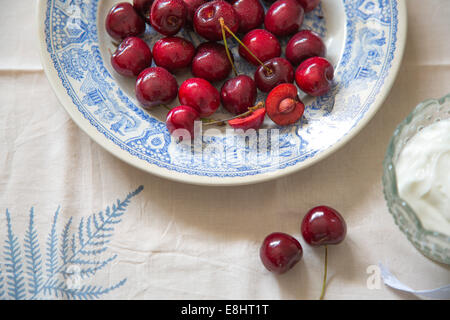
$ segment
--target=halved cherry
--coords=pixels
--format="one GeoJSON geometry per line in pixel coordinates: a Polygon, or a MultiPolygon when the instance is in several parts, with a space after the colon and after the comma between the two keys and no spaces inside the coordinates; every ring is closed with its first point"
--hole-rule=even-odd
{"type": "Polygon", "coordinates": [[[267,97],[266,102],[266,107],[268,116],[277,124],[283,126],[289,125],[294,123],[298,121],[302,116],[304,112],[305,107],[303,103],[299,98],[297,89],[295,85],[289,83],[285,83],[279,85],[272,90],[267,97]]]}
{"type": "Polygon", "coordinates": [[[254,129],[256,130],[260,128],[264,121],[266,110],[265,108],[259,108],[251,113],[249,116],[243,118],[239,118],[233,119],[228,121],[228,124],[235,129],[244,129],[242,130],[254,129]]]}

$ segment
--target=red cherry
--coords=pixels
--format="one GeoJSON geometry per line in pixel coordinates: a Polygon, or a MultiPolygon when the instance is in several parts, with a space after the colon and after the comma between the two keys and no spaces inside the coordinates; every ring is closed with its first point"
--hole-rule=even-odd
{"type": "Polygon", "coordinates": [[[301,232],[305,241],[312,246],[317,246],[338,244],[343,241],[346,235],[346,225],[345,221],[339,212],[332,208],[327,206],[317,206],[319,207],[312,208],[305,216],[302,221],[301,228],[301,232]]]}
{"type": "MultiPolygon", "coordinates": [[[[281,47],[276,37],[271,33],[263,29],[255,29],[246,34],[242,40],[244,44],[257,58],[263,62],[281,55],[281,47]]],[[[250,53],[241,45],[239,47],[239,54],[248,61],[254,65],[260,65],[258,61],[252,57],[250,53]]]]}
{"type": "Polygon", "coordinates": [[[171,36],[176,34],[183,26],[185,23],[187,14],[187,10],[182,0],[155,0],[152,6],[151,10],[150,21],[153,28],[160,33],[167,36],[171,36]]]}
{"type": "Polygon", "coordinates": [[[279,0],[272,4],[266,14],[264,22],[266,29],[272,33],[277,36],[283,36],[287,35],[292,34],[298,31],[302,25],[304,17],[304,11],[303,7],[299,4],[297,0],[279,0]]]}
{"type": "Polygon", "coordinates": [[[172,72],[175,72],[184,68],[188,67],[191,63],[195,53],[195,48],[192,43],[182,38],[178,37],[167,37],[160,39],[154,44],[153,49],[153,54],[154,60],[156,65],[163,67],[172,72]]]}
{"type": "Polygon", "coordinates": [[[330,62],[324,58],[320,57],[313,57],[302,62],[295,72],[295,79],[297,84],[301,90],[308,94],[312,96],[320,96],[325,94],[329,91],[331,87],[334,74],[334,69],[330,62]]]}
{"type": "Polygon", "coordinates": [[[204,0],[183,0],[184,3],[187,9],[187,13],[186,22],[191,26],[193,25],[193,21],[196,9],[208,1],[204,0]]]}
{"type": "Polygon", "coordinates": [[[264,121],[266,110],[265,108],[260,108],[251,113],[249,116],[243,118],[239,118],[233,119],[228,121],[228,124],[235,129],[240,129],[244,130],[253,129],[257,130],[261,127],[264,121]]]}
{"type": "Polygon", "coordinates": [[[136,83],[136,97],[141,102],[144,107],[149,108],[163,104],[169,104],[176,98],[178,86],[176,80],[173,75],[169,73],[166,69],[159,67],[153,67],[143,70],[138,77],[136,83]]]}
{"type": "Polygon", "coordinates": [[[120,41],[128,37],[141,35],[145,30],[145,23],[143,19],[134,8],[131,4],[126,2],[122,2],[117,4],[111,8],[108,14],[105,22],[106,30],[109,35],[116,40],[120,41]]]}
{"type": "Polygon", "coordinates": [[[304,9],[306,14],[308,12],[309,12],[313,10],[319,5],[320,1],[321,0],[297,0],[301,5],[304,9]]]}
{"type": "Polygon", "coordinates": [[[293,84],[285,83],[279,85],[272,90],[267,97],[266,102],[266,108],[268,116],[277,124],[283,126],[289,125],[294,123],[298,121],[302,116],[304,112],[305,107],[301,100],[299,99],[297,89],[293,84]]]}
{"type": "Polygon", "coordinates": [[[286,57],[292,64],[296,66],[305,60],[314,57],[324,57],[326,54],[326,48],[324,43],[319,35],[309,30],[301,30],[290,39],[286,47],[286,57]]]}
{"type": "Polygon", "coordinates": [[[233,3],[233,7],[238,15],[239,21],[239,32],[245,33],[256,28],[260,27],[264,20],[265,12],[264,14],[264,9],[259,0],[238,0],[233,3]]]}
{"type": "Polygon", "coordinates": [[[255,83],[252,78],[246,75],[240,75],[226,81],[223,85],[221,89],[221,100],[224,107],[230,112],[237,115],[246,112],[249,108],[254,106],[256,100],[257,92],[255,83]]]}
{"type": "Polygon", "coordinates": [[[202,78],[211,82],[221,81],[227,78],[232,68],[230,61],[228,59],[224,45],[214,42],[207,42],[201,44],[198,48],[192,62],[192,72],[195,77],[202,78]]]}
{"type": "Polygon", "coordinates": [[[199,113],[200,117],[204,118],[210,116],[217,110],[220,105],[220,95],[217,89],[213,86],[207,81],[203,79],[199,78],[191,78],[184,81],[180,87],[178,92],[179,100],[181,104],[190,106],[196,109],[199,113]]]}
{"type": "Polygon", "coordinates": [[[320,300],[324,299],[327,279],[328,251],[328,245],[341,243],[344,239],[347,233],[347,226],[344,219],[339,212],[332,208],[325,206],[319,206],[309,210],[307,214],[303,218],[301,228],[303,239],[310,245],[314,247],[325,246],[324,277],[323,276],[322,292],[320,296],[320,300]]]}
{"type": "Polygon", "coordinates": [[[345,239],[347,229],[345,221],[338,211],[328,206],[320,206],[310,209],[304,217],[301,224],[301,232],[304,239],[308,244],[315,247],[320,246],[325,246],[324,275],[320,299],[322,300],[325,295],[327,277],[328,253],[328,245],[333,245],[341,243],[345,239]]]}
{"type": "Polygon", "coordinates": [[[111,63],[114,69],[120,74],[127,77],[138,76],[140,72],[151,65],[152,59],[152,54],[150,49],[146,43],[142,39],[135,37],[129,37],[123,40],[111,57],[111,63]]]}
{"type": "MultiPolygon", "coordinates": [[[[222,17],[226,26],[234,33],[239,29],[239,21],[236,13],[231,4],[222,0],[213,0],[215,1],[208,2],[200,6],[196,11],[194,17],[194,29],[199,35],[210,41],[218,41],[223,39],[221,24],[218,19],[222,17]]],[[[226,37],[230,37],[230,34],[226,32],[226,37]]]]}
{"type": "Polygon", "coordinates": [[[168,114],[167,113],[166,124],[167,128],[172,135],[176,129],[184,129],[188,131],[191,137],[191,139],[194,138],[194,127],[195,121],[200,119],[200,116],[196,109],[186,105],[182,105],[174,108],[170,110],[168,114]]]}
{"type": "Polygon", "coordinates": [[[150,23],[149,17],[150,19],[150,13],[151,7],[154,1],[155,0],[133,0],[133,6],[136,10],[136,11],[140,13],[140,14],[146,21],[146,22],[150,23]]]}
{"type": "Polygon", "coordinates": [[[278,85],[282,83],[292,83],[294,80],[294,70],[291,64],[286,59],[277,57],[266,61],[263,66],[259,66],[255,72],[254,76],[256,84],[259,90],[264,92],[268,92],[278,85]]]}
{"type": "Polygon", "coordinates": [[[260,257],[263,264],[269,271],[279,274],[285,273],[293,267],[301,260],[303,253],[302,247],[296,239],[289,235],[284,233],[277,232],[269,235],[265,238],[260,249],[260,257]]]}

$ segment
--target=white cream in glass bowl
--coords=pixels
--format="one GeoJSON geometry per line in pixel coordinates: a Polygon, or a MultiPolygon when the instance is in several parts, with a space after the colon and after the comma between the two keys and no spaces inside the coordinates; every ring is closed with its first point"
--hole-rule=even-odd
{"type": "Polygon", "coordinates": [[[450,119],[446,119],[432,124],[417,132],[403,148],[398,159],[396,167],[397,182],[400,196],[408,203],[417,215],[424,228],[442,233],[450,236],[450,119]]]}
{"type": "Polygon", "coordinates": [[[396,129],[391,139],[383,164],[384,171],[383,178],[384,195],[390,212],[393,216],[396,223],[414,245],[425,255],[435,260],[450,265],[450,94],[440,99],[427,100],[418,105],[396,129]]]}

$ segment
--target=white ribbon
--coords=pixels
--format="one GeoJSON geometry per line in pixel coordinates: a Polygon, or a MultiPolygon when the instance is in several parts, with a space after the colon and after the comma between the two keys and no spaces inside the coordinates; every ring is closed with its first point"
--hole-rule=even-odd
{"type": "Polygon", "coordinates": [[[384,282],[384,284],[394,289],[409,293],[426,297],[433,299],[450,299],[450,285],[444,286],[439,288],[428,290],[414,290],[409,287],[398,280],[383,264],[379,263],[379,265],[381,272],[381,276],[384,282]]]}

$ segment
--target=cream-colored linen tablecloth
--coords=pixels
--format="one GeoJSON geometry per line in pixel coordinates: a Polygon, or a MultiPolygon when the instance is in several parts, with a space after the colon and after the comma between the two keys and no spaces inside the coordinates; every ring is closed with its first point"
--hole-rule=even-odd
{"type": "MultiPolygon", "coordinates": [[[[323,249],[311,249],[301,238],[299,227],[302,217],[309,208],[319,204],[326,204],[336,208],[344,215],[348,225],[348,235],[344,243],[329,250],[329,280],[326,299],[408,299],[417,297],[391,290],[382,284],[379,288],[369,289],[367,267],[382,262],[404,283],[415,289],[430,289],[450,283],[450,269],[422,256],[398,229],[388,211],[383,197],[381,181],[382,162],[389,139],[396,125],[420,102],[428,98],[438,98],[450,92],[450,0],[407,0],[408,18],[408,35],[404,59],[396,81],[388,98],[370,123],[350,142],[330,157],[307,169],[274,181],[241,187],[200,187],[168,181],[143,172],[124,163],[105,151],[80,130],[68,116],[50,87],[40,62],[35,17],[36,0],[11,1],[1,0],[0,23],[0,251],[0,280],[15,272],[22,272],[23,289],[30,285],[37,290],[31,294],[10,283],[3,286],[3,298],[45,297],[52,284],[46,278],[58,272],[54,279],[77,286],[94,286],[90,296],[85,288],[85,298],[132,299],[316,299],[320,294],[324,254],[323,249]],[[73,234],[77,237],[77,226],[95,222],[89,216],[122,199],[142,185],[144,190],[132,198],[108,240],[108,250],[98,254],[107,261],[103,264],[91,264],[91,268],[64,266],[64,249],[73,234]],[[259,247],[265,236],[274,231],[290,233],[300,240],[304,248],[304,258],[294,269],[282,276],[275,276],[264,269],[259,259],[259,247]],[[21,260],[12,264],[5,259],[12,255],[21,260]],[[35,274],[42,275],[36,286],[35,280],[35,274]]],[[[76,297],[61,288],[58,298],[76,297]]]]}

